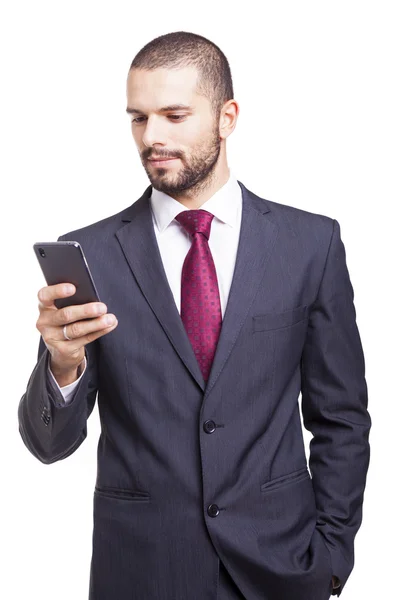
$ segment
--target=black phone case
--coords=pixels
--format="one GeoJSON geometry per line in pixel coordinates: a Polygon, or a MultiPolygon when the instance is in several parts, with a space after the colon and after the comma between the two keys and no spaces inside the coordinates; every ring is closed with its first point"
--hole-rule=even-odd
{"type": "Polygon", "coordinates": [[[100,300],[95,284],[81,246],[78,241],[59,241],[53,242],[34,243],[33,248],[48,286],[60,283],[72,283],[76,287],[76,291],[74,295],[58,299],[54,302],[57,308],[62,308],[66,306],[83,304],[100,300]]]}

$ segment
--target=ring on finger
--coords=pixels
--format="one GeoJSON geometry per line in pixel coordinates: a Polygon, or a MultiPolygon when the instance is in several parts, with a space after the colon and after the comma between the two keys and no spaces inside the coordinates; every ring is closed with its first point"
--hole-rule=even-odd
{"type": "Polygon", "coordinates": [[[67,335],[66,329],[67,325],[64,326],[62,332],[63,330],[64,339],[70,341],[73,339],[71,338],[67,335]]]}

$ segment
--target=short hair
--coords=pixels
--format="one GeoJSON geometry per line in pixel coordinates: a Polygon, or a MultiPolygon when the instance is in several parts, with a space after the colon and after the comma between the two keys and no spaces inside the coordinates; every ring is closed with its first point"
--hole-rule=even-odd
{"type": "Polygon", "coordinates": [[[233,86],[231,72],[227,58],[217,45],[201,35],[183,31],[178,31],[159,36],[148,43],[139,51],[131,63],[130,70],[136,69],[153,70],[160,68],[182,68],[190,66],[197,68],[199,75],[196,91],[210,100],[212,112],[217,119],[223,106],[228,100],[233,99],[233,86]]]}

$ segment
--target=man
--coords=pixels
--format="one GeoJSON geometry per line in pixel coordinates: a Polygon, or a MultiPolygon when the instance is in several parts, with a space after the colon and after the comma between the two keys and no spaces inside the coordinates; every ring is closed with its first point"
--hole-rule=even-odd
{"type": "Polygon", "coordinates": [[[158,37],[143,48],[133,60],[127,79],[127,97],[133,137],[151,184],[137,201],[118,214],[58,238],[81,242],[102,301],[58,310],[53,300],[75,293],[62,284],[41,289],[37,327],[41,334],[38,361],[19,406],[20,431],[26,446],[46,465],[71,455],[84,440],[97,393],[101,424],[94,506],[94,525],[90,588],[91,600],[236,600],[323,600],[342,591],[354,564],[354,539],[362,518],[362,504],[369,459],[369,418],[362,348],[356,322],[352,288],[337,220],[259,198],[234,178],[227,165],[226,139],[234,130],[239,112],[227,59],[215,44],[196,34],[177,32],[158,37]],[[304,426],[313,433],[308,469],[302,435],[299,402],[300,393],[304,426]]]}

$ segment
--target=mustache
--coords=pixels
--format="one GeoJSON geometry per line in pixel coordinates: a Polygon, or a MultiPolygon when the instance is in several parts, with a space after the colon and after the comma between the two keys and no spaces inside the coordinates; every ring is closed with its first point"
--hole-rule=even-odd
{"type": "Polygon", "coordinates": [[[157,154],[153,154],[143,157],[147,160],[160,159],[166,159],[179,158],[179,156],[175,155],[157,154]]]}

